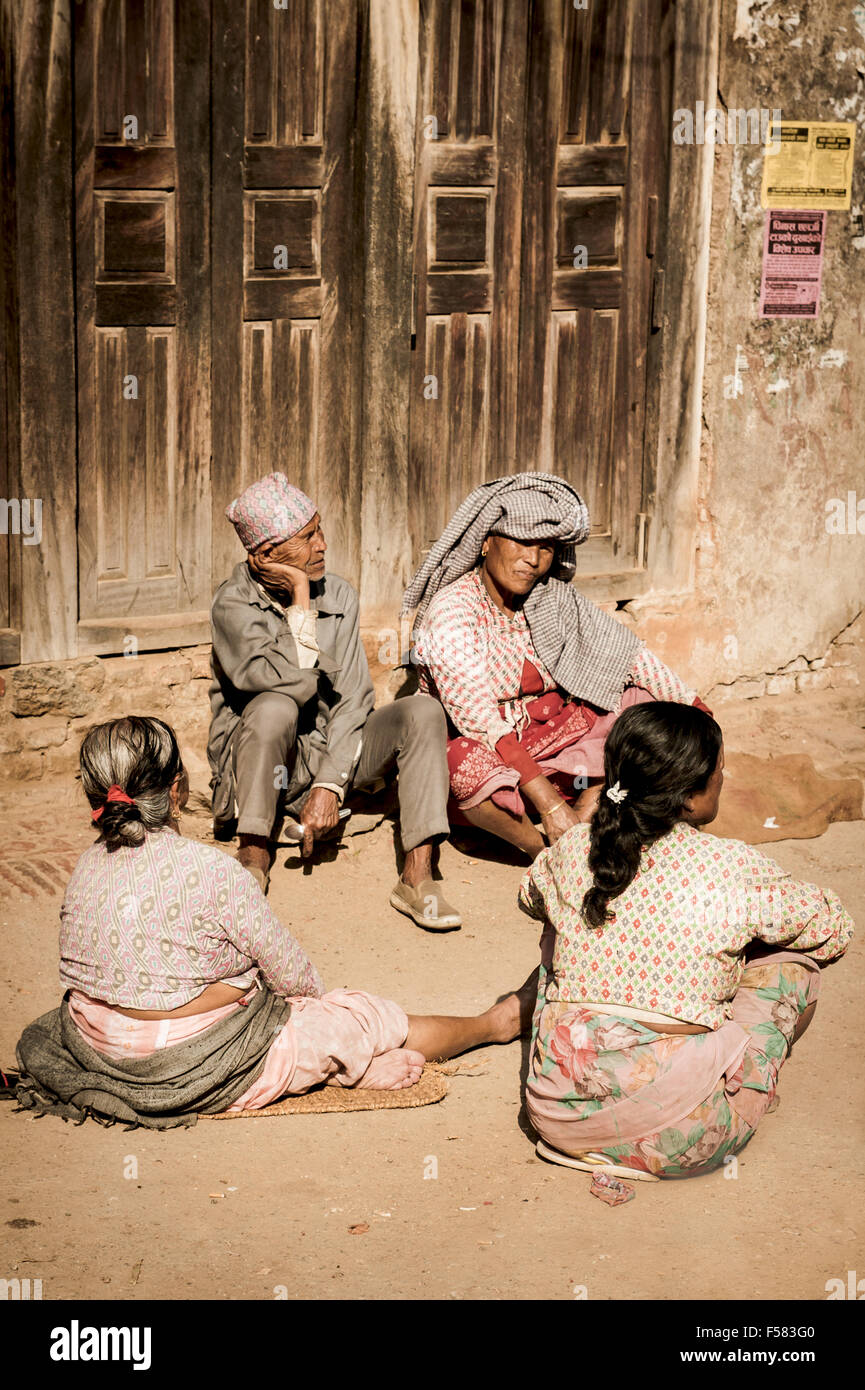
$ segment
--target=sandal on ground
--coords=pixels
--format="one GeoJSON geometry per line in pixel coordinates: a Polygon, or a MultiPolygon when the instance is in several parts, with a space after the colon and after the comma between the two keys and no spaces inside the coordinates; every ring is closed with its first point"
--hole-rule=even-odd
{"type": "Polygon", "coordinates": [[[390,895],[390,904],[398,911],[410,917],[420,927],[433,931],[449,931],[458,929],[462,924],[461,916],[445,899],[439,885],[433,879],[427,878],[415,888],[399,880],[390,895]]]}
{"type": "Polygon", "coordinates": [[[538,1140],[535,1153],[551,1162],[579,1170],[594,1173],[602,1172],[610,1176],[630,1180],[656,1182],[660,1180],[658,1175],[613,1163],[599,1155],[584,1154],[578,1158],[567,1155],[549,1146],[542,1140],[538,1140]]]}

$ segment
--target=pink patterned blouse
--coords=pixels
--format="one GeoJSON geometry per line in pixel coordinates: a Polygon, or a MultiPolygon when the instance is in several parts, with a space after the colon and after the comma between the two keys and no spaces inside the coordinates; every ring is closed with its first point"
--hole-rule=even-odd
{"type": "MultiPolygon", "coordinates": [[[[421,667],[419,679],[420,689],[438,696],[459,733],[494,749],[499,741],[525,723],[518,695],[525,659],[535,666],[543,681],[542,691],[555,689],[556,683],[535,652],[527,619],[521,611],[509,617],[492,600],[477,568],[440,591],[429,606],[416,641],[416,655],[421,667]],[[510,703],[504,717],[499,712],[499,704],[510,703]]],[[[692,704],[695,693],[645,646],[637,652],[626,684],[640,686],[657,699],[692,704]]]]}
{"type": "Polygon", "coordinates": [[[299,944],[275,917],[254,879],[237,861],[219,850],[165,830],[149,833],[140,847],[125,846],[111,852],[98,842],[81,855],[69,881],[61,908],[60,975],[62,985],[104,1002],[131,1008],[170,1011],[197,997],[209,984],[221,981],[245,990],[261,976],[271,989],[282,996],[322,996],[323,982],[299,944]]]}
{"type": "Polygon", "coordinates": [[[739,841],[719,838],[681,822],[644,852],[638,874],[623,894],[609,903],[616,916],[602,929],[589,928],[581,919],[582,897],[594,880],[588,867],[589,827],[577,825],[541,854],[522,879],[519,903],[532,917],[549,921],[556,931],[552,974],[547,983],[547,1001],[625,1004],[716,1029],[731,1016],[730,1003],[742,977],[744,949],[752,939],[806,953],[822,964],[843,955],[853,934],[853,922],[835,894],[795,879],[757,849],[739,841]]]}

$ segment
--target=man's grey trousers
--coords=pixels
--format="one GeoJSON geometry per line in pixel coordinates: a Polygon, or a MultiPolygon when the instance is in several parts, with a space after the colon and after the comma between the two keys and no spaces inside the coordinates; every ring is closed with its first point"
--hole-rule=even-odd
{"type": "MultiPolygon", "coordinates": [[[[425,694],[402,698],[373,711],[362,729],[362,751],[350,786],[361,789],[397,772],[401,838],[406,853],[424,842],[449,835],[447,812],[449,781],[446,754],[446,719],[441,703],[425,694]]],[[[267,691],[248,701],[234,736],[232,755],[235,769],[238,833],[269,837],[276,818],[280,791],[277,769],[292,767],[299,717],[298,704],[289,696],[267,691]]]]}

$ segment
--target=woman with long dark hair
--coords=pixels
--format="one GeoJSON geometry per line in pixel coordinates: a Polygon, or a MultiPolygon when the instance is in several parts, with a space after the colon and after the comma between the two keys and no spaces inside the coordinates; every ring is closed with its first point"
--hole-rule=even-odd
{"type": "Polygon", "coordinates": [[[80,754],[81,778],[98,837],[73,870],[61,910],[60,979],[66,992],[60,1007],[28,1026],[18,1044],[22,1075],[16,1095],[23,1106],[78,1119],[87,1115],[157,1128],[193,1123],[197,1114],[260,1109],[284,1095],[302,1093],[321,1083],[370,1089],[402,1089],[419,1081],[424,1060],[518,1037],[532,1008],[526,989],[505,996],[478,1017],[409,1016],[397,1003],[359,990],[325,990],[319,974],[298,942],[274,915],[253,876],[220,849],[182,836],[178,819],[188,796],[188,782],[173,729],[157,718],[130,716],[95,726],[85,737],[80,754]]]}
{"type": "Polygon", "coordinates": [[[773,1099],[782,1062],[814,1016],[821,967],[843,955],[852,934],[852,921],[835,894],[793,879],[753,846],[700,833],[717,815],[724,765],[721,729],[703,710],[658,701],[624,710],[605,741],[603,789],[591,823],[571,829],[537,859],[520,886],[521,907],[546,924],[526,1102],[542,1156],[577,1167],[645,1178],[687,1176],[719,1167],[747,1143],[773,1099]]]}

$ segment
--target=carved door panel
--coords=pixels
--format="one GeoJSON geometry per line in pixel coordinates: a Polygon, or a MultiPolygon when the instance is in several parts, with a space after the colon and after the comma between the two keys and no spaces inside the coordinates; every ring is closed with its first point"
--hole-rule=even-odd
{"type": "Polygon", "coordinates": [[[102,0],[75,5],[76,257],[79,437],[79,651],[121,650],[129,632],[141,648],[171,646],[207,637],[210,594],[210,513],[209,101],[208,54],[211,10],[207,0],[102,0]]]}
{"type": "Polygon", "coordinates": [[[326,520],[329,566],[350,576],[358,574],[360,469],[357,454],[357,374],[352,372],[353,296],[362,279],[362,231],[354,206],[358,21],[357,0],[285,0],[279,8],[270,0],[214,0],[213,97],[213,201],[214,577],[217,583],[240,553],[222,514],[227,502],[257,476],[279,469],[316,499],[326,520]]]}
{"type": "Polygon", "coordinates": [[[476,0],[472,4],[443,0],[420,0],[419,85],[416,134],[414,347],[410,418],[409,511],[415,561],[437,535],[444,520],[468,492],[486,478],[514,470],[515,448],[523,142],[523,114],[519,97],[525,81],[528,6],[503,0],[476,0]]]}
{"type": "Polygon", "coordinates": [[[644,572],[648,517],[648,480],[644,475],[644,435],[647,387],[646,361],[652,311],[659,326],[661,277],[654,276],[664,155],[661,48],[666,0],[590,0],[579,10],[567,0],[533,0],[525,164],[539,175],[525,181],[520,329],[519,452],[538,468],[568,477],[587,499],[592,521],[591,538],[578,550],[578,576],[599,576],[598,587],[609,595],[620,575],[628,595],[638,590],[644,572]]]}

